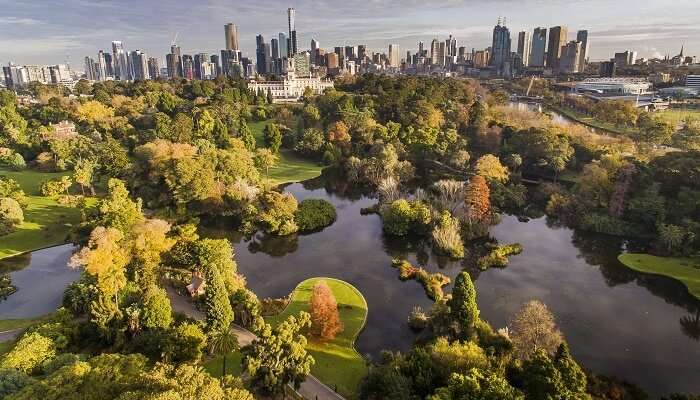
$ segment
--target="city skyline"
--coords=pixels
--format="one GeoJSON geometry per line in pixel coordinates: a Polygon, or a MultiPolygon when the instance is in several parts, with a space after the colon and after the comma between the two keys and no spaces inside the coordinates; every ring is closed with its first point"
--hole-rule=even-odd
{"type": "MultiPolygon", "coordinates": [[[[568,40],[573,40],[578,29],[589,29],[592,60],[607,60],[616,52],[628,49],[635,50],[640,57],[664,57],[667,53],[674,55],[683,44],[687,53],[694,54],[700,46],[700,27],[690,22],[700,16],[688,0],[675,1],[673,9],[682,9],[682,14],[651,2],[621,0],[614,9],[599,0],[561,1],[485,2],[478,0],[428,3],[388,1],[383,8],[372,2],[361,5],[356,1],[337,2],[328,0],[327,5],[335,11],[302,0],[288,6],[297,9],[296,26],[300,51],[309,48],[312,37],[327,46],[367,44],[368,49],[387,52],[390,43],[413,52],[420,40],[428,43],[434,38],[443,39],[453,33],[460,46],[479,49],[490,46],[493,26],[499,16],[505,16],[514,43],[520,30],[532,32],[535,27],[567,26],[569,33],[568,40]],[[585,17],[575,12],[578,7],[589,11],[585,17]],[[636,8],[622,7],[625,3],[634,4],[636,8]],[[402,23],[402,19],[410,19],[410,24],[402,23]],[[555,12],[567,8],[567,13],[555,12]]],[[[111,41],[122,41],[127,50],[139,49],[164,60],[174,33],[179,33],[178,45],[186,52],[217,52],[225,47],[223,25],[232,22],[237,25],[240,47],[244,54],[255,55],[255,38],[258,33],[268,37],[288,32],[287,5],[267,1],[236,4],[235,8],[216,0],[205,1],[200,8],[188,8],[174,0],[160,2],[161,6],[137,3],[131,0],[118,3],[104,2],[95,4],[82,0],[68,0],[62,3],[60,11],[49,20],[36,17],[36,9],[6,0],[0,0],[6,15],[0,18],[0,63],[39,64],[70,62],[73,66],[81,66],[83,55],[109,49],[111,41]],[[88,23],[79,23],[91,19],[105,20],[110,28],[97,30],[88,23]],[[74,17],[69,21],[64,14],[70,11],[74,17]]]]}

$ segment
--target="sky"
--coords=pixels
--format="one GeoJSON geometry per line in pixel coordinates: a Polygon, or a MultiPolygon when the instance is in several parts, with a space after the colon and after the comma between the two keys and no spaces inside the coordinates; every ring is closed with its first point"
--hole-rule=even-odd
{"type": "Polygon", "coordinates": [[[499,17],[506,17],[515,49],[519,30],[531,32],[535,27],[568,26],[570,41],[579,29],[589,29],[590,55],[592,60],[610,59],[615,51],[636,50],[640,57],[661,57],[668,53],[675,56],[685,44],[685,55],[700,55],[700,0],[302,0],[287,2],[268,0],[0,0],[0,63],[14,62],[18,64],[53,64],[67,62],[79,69],[85,56],[95,57],[99,49],[110,50],[112,40],[122,40],[127,50],[139,49],[163,60],[176,33],[184,55],[198,52],[217,53],[224,47],[224,24],[230,22],[238,25],[240,47],[246,55],[254,59],[256,34],[263,34],[268,41],[287,29],[286,8],[296,8],[299,49],[308,49],[312,38],[317,39],[323,48],[332,50],[334,46],[365,44],[372,50],[387,52],[389,42],[399,44],[402,53],[416,50],[418,41],[444,40],[451,34],[456,37],[459,46],[478,49],[490,46],[492,31],[499,17]]]}

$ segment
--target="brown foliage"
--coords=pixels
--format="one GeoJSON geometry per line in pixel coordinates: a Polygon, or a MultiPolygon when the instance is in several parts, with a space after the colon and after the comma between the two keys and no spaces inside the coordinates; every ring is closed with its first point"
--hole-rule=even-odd
{"type": "Polygon", "coordinates": [[[477,223],[483,223],[488,219],[491,213],[490,196],[490,190],[484,177],[475,174],[470,180],[466,190],[465,199],[465,212],[467,220],[470,224],[477,223]]]}
{"type": "Polygon", "coordinates": [[[332,340],[343,328],[339,315],[337,302],[330,288],[325,281],[320,281],[314,285],[311,300],[311,307],[312,330],[313,334],[324,340],[332,340]]]}

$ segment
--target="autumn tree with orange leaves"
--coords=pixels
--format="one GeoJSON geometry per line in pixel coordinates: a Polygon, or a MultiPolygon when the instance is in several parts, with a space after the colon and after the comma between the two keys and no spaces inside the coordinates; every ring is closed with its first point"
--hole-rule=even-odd
{"type": "Polygon", "coordinates": [[[465,212],[466,222],[470,224],[483,224],[489,222],[491,214],[490,195],[490,190],[484,177],[475,174],[470,180],[465,193],[465,212]]]}
{"type": "Polygon", "coordinates": [[[336,299],[326,281],[320,281],[314,285],[311,300],[311,308],[310,306],[312,325],[312,333],[321,339],[326,340],[331,340],[344,329],[340,320],[337,303],[336,299]]]}

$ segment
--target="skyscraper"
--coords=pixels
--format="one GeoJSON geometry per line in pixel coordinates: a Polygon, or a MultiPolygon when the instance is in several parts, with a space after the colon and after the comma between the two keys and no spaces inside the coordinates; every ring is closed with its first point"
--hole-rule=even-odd
{"type": "Polygon", "coordinates": [[[320,49],[320,45],[318,41],[312,38],[311,43],[311,49],[310,60],[311,64],[317,64],[318,49],[319,50],[320,49]]]}
{"type": "Polygon", "coordinates": [[[588,30],[579,30],[577,33],[577,41],[581,42],[581,49],[579,62],[578,69],[579,72],[584,72],[589,54],[588,30]]]}
{"type": "Polygon", "coordinates": [[[531,50],[529,60],[529,66],[534,67],[545,67],[545,61],[547,42],[547,28],[537,27],[539,28],[535,28],[532,39],[531,50]]]}
{"type": "Polygon", "coordinates": [[[113,41],[112,46],[113,60],[114,76],[116,80],[125,81],[130,79],[127,59],[127,55],[124,49],[123,43],[120,41],[113,41]]]}
{"type": "Polygon", "coordinates": [[[258,74],[263,75],[268,73],[268,66],[270,58],[270,48],[269,44],[265,43],[264,37],[261,35],[256,35],[256,70],[258,74]]]}
{"type": "Polygon", "coordinates": [[[562,49],[562,54],[561,54],[559,70],[564,73],[575,73],[579,72],[579,65],[582,47],[582,43],[578,41],[571,41],[565,45],[562,49]]]}
{"type": "Polygon", "coordinates": [[[279,45],[279,41],[277,38],[273,38],[270,43],[271,53],[271,59],[274,60],[280,58],[279,45]]]}
{"type": "Polygon", "coordinates": [[[288,46],[288,39],[286,35],[286,34],[280,32],[278,36],[279,38],[279,50],[280,58],[282,58],[287,57],[289,53],[288,46]]]}
{"type": "Polygon", "coordinates": [[[97,72],[97,80],[100,81],[105,81],[107,76],[107,71],[105,55],[104,51],[100,50],[98,53],[97,66],[96,64],[97,72]]]}
{"type": "Polygon", "coordinates": [[[93,81],[97,80],[96,75],[96,67],[95,69],[96,64],[94,59],[86,56],[84,59],[86,80],[90,80],[93,81]]]}
{"type": "Polygon", "coordinates": [[[225,36],[226,50],[239,50],[238,36],[237,27],[234,23],[229,23],[225,25],[225,36]]]}
{"type": "Polygon", "coordinates": [[[568,31],[565,26],[556,26],[549,29],[549,41],[547,53],[547,67],[550,68],[554,71],[558,71],[560,66],[560,60],[563,46],[565,46],[567,42],[568,31]]]}
{"type": "Polygon", "coordinates": [[[295,25],[295,15],[296,13],[294,8],[288,8],[288,17],[289,39],[289,43],[290,45],[288,51],[288,56],[294,55],[298,52],[297,41],[297,35],[295,25]]]}
{"type": "Polygon", "coordinates": [[[166,55],[166,59],[168,74],[170,78],[179,78],[184,77],[183,68],[183,60],[182,60],[180,47],[172,44],[170,54],[166,55]]]}
{"type": "Polygon", "coordinates": [[[504,74],[510,70],[511,41],[509,29],[503,24],[499,17],[498,24],[494,27],[492,45],[491,65],[496,69],[499,74],[504,74]]]}
{"type": "Polygon", "coordinates": [[[389,66],[394,67],[399,67],[400,65],[400,56],[399,51],[400,53],[399,45],[397,44],[390,44],[389,47],[389,66]]]}
{"type": "Polygon", "coordinates": [[[148,71],[147,58],[146,54],[140,50],[136,50],[129,53],[129,68],[131,72],[130,74],[132,80],[145,80],[149,79],[148,71]]]}
{"type": "Polygon", "coordinates": [[[439,43],[437,39],[433,39],[431,43],[430,54],[431,60],[431,64],[434,65],[441,65],[439,58],[439,43]]]}
{"type": "Polygon", "coordinates": [[[366,45],[358,45],[357,48],[357,55],[358,59],[363,60],[367,57],[366,45]]]}
{"type": "Polygon", "coordinates": [[[520,58],[521,64],[523,66],[529,66],[529,61],[531,45],[529,32],[523,31],[519,32],[518,36],[517,53],[520,58]]]}
{"type": "Polygon", "coordinates": [[[160,60],[157,58],[152,57],[148,58],[148,70],[149,78],[152,79],[156,79],[161,76],[160,75],[160,60]]]}
{"type": "Polygon", "coordinates": [[[186,54],[182,56],[182,76],[186,79],[190,80],[194,79],[194,64],[192,56],[186,54]]]}

